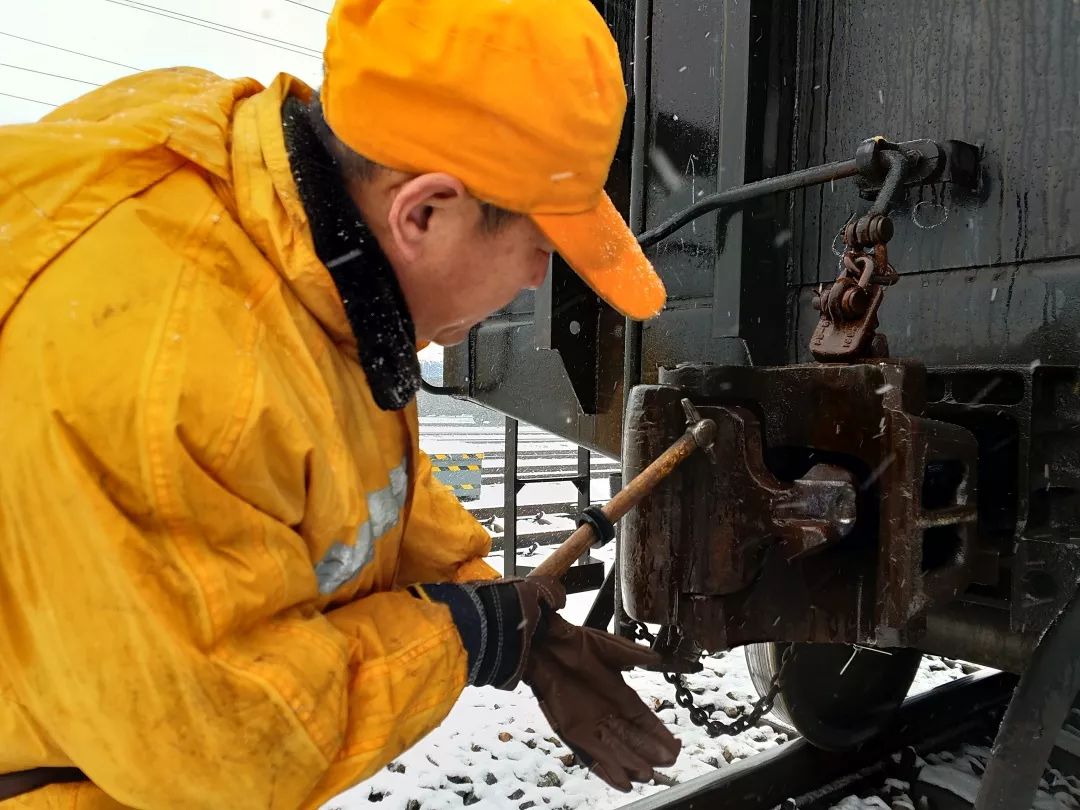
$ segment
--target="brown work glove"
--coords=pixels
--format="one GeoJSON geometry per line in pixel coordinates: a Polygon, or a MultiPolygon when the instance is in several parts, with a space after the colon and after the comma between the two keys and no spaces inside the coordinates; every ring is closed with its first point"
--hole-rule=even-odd
{"type": "Polygon", "coordinates": [[[468,683],[513,690],[522,680],[530,686],[553,730],[585,765],[608,784],[622,791],[630,790],[632,782],[649,782],[655,768],[673,765],[682,746],[622,678],[622,671],[658,663],[661,658],[649,649],[607,633],[570,624],[555,613],[565,605],[565,591],[557,580],[545,576],[474,583],[418,585],[409,588],[416,597],[448,605],[468,655],[468,683]]]}
{"type": "Polygon", "coordinates": [[[532,689],[552,729],[591,771],[612,787],[625,792],[630,790],[633,782],[649,782],[654,768],[674,765],[682,745],[625,682],[621,673],[634,667],[657,664],[659,657],[651,650],[605,632],[571,625],[555,613],[555,605],[545,605],[544,616],[527,659],[523,679],[532,689]]]}

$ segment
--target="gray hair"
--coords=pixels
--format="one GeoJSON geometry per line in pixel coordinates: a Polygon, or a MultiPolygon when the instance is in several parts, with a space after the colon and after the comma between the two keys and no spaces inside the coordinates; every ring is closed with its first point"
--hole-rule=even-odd
{"type": "MultiPolygon", "coordinates": [[[[364,183],[370,182],[386,167],[354,151],[335,135],[325,120],[319,94],[315,92],[307,106],[309,118],[320,141],[334,158],[346,177],[364,183]]],[[[517,213],[480,200],[482,227],[487,233],[494,233],[521,215],[517,213]]]]}

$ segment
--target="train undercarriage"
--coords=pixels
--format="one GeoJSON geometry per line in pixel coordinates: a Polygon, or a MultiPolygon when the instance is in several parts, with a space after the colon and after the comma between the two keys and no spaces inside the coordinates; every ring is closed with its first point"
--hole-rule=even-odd
{"type": "Polygon", "coordinates": [[[745,646],[756,683],[810,742],[833,750],[859,746],[880,729],[907,692],[922,652],[947,655],[1022,675],[1011,716],[1048,710],[1024,683],[1038,669],[1060,670],[1046,688],[1064,713],[1080,685],[1070,621],[1080,575],[1080,129],[1080,6],[1064,0],[990,2],[800,0],[596,0],[620,45],[632,105],[607,190],[641,238],[669,290],[669,307],[655,321],[636,325],[606,307],[557,258],[548,282],[475,329],[467,344],[447,352],[443,393],[467,397],[620,460],[628,481],[686,430],[685,400],[717,424],[717,464],[702,455],[687,462],[623,521],[618,539],[617,626],[626,633],[650,624],[673,669],[691,668],[702,652],[745,646]]]}

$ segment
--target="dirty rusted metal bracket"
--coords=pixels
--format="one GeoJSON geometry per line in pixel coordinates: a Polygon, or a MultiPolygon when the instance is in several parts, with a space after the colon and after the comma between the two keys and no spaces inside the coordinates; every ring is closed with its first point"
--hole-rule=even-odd
{"type": "Polygon", "coordinates": [[[634,388],[628,413],[623,462],[629,472],[639,468],[683,428],[680,400],[691,397],[702,416],[717,423],[716,449],[723,462],[717,469],[701,455],[689,461],[624,522],[620,555],[624,603],[630,616],[642,622],[678,626],[685,635],[711,650],[762,640],[897,644],[904,632],[915,631],[928,605],[951,599],[972,581],[975,560],[977,444],[972,433],[958,426],[926,417],[926,372],[918,363],[881,362],[761,368],[689,365],[660,372],[661,385],[634,388]]]}

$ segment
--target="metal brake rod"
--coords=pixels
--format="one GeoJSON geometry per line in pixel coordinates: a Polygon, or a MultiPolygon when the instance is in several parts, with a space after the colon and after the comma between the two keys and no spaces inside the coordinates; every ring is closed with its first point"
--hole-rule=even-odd
{"type": "Polygon", "coordinates": [[[851,177],[860,173],[855,158],[795,171],[782,175],[753,182],[712,194],[700,200],[662,223],[638,236],[638,243],[643,249],[650,247],[700,216],[718,209],[740,205],[761,197],[851,177]]]}

